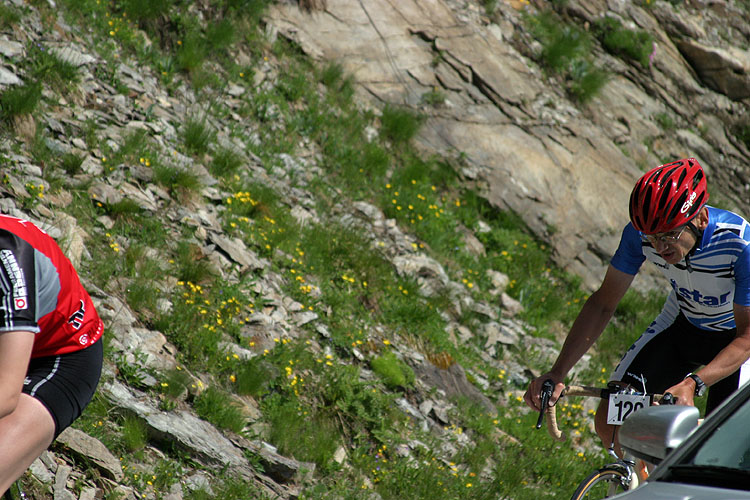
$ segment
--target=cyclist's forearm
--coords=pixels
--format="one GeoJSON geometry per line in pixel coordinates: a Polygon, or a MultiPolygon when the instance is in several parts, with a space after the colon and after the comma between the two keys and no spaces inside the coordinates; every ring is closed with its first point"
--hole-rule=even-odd
{"type": "Polygon", "coordinates": [[[697,372],[706,385],[710,386],[735,372],[750,356],[750,336],[741,336],[736,338],[722,350],[721,350],[713,360],[697,372]]]}
{"type": "Polygon", "coordinates": [[[710,386],[735,372],[750,356],[750,306],[742,306],[734,303],[734,315],[737,331],[736,337],[722,350],[717,354],[715,358],[700,370],[699,369],[698,374],[705,383],[710,386]]]}
{"type": "Polygon", "coordinates": [[[562,379],[591,347],[599,337],[608,323],[612,316],[613,312],[598,305],[593,295],[586,302],[570,330],[556,361],[550,371],[560,375],[562,379]]]}

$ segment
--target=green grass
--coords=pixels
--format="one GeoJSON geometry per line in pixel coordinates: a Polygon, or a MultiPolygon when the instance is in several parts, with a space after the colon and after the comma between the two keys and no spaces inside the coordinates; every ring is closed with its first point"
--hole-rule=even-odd
{"type": "Polygon", "coordinates": [[[118,4],[122,12],[126,12],[128,17],[134,20],[138,23],[144,23],[148,21],[154,20],[168,13],[171,7],[176,3],[175,0],[123,0],[118,4]]]}
{"type": "Polygon", "coordinates": [[[0,29],[5,29],[11,27],[16,24],[22,19],[22,15],[18,8],[13,6],[2,4],[4,5],[0,5],[0,29]]]}
{"type": "Polygon", "coordinates": [[[200,417],[210,422],[219,428],[238,433],[242,431],[246,423],[246,419],[243,415],[241,410],[226,392],[211,385],[201,393],[196,399],[194,403],[194,409],[200,417]]]}
{"type": "Polygon", "coordinates": [[[676,130],[677,126],[672,116],[667,113],[658,113],[653,116],[659,126],[665,131],[676,130]]]}
{"type": "Polygon", "coordinates": [[[3,121],[7,122],[11,122],[14,117],[27,114],[32,114],[37,108],[42,96],[42,87],[39,82],[27,83],[17,87],[12,87],[4,91],[0,97],[0,111],[3,121]]]}
{"type": "Polygon", "coordinates": [[[139,418],[135,416],[126,416],[122,422],[121,428],[123,444],[127,452],[136,452],[142,450],[146,445],[148,441],[147,430],[146,424],[139,418]]]}
{"type": "Polygon", "coordinates": [[[231,149],[225,148],[219,148],[213,155],[212,161],[210,165],[210,170],[212,174],[218,177],[230,177],[237,174],[244,162],[240,153],[231,149]]]}
{"type": "Polygon", "coordinates": [[[381,134],[396,146],[408,144],[417,133],[424,119],[409,109],[387,104],[382,111],[381,122],[381,134]]]}
{"type": "Polygon", "coordinates": [[[346,75],[342,66],[335,62],[328,62],[319,72],[319,80],[328,88],[330,92],[329,96],[333,97],[334,102],[342,106],[349,105],[354,94],[354,80],[350,75],[346,75]]]}
{"type": "Polygon", "coordinates": [[[273,500],[257,488],[233,476],[229,473],[214,476],[211,486],[211,491],[200,488],[186,492],[183,498],[187,500],[212,500],[219,498],[226,500],[245,500],[251,498],[261,500],[273,500]]]}
{"type": "Polygon", "coordinates": [[[153,176],[156,183],[168,189],[170,193],[179,197],[183,196],[187,196],[198,191],[202,187],[202,183],[197,175],[185,167],[175,166],[158,161],[152,166],[153,176]]]}
{"type": "Polygon", "coordinates": [[[378,374],[389,388],[399,390],[407,388],[413,385],[415,377],[413,370],[408,365],[398,358],[391,351],[376,357],[371,360],[371,365],[374,372],[378,374]]]}
{"type": "Polygon", "coordinates": [[[38,44],[30,44],[27,49],[27,60],[25,61],[29,75],[34,81],[46,83],[56,90],[61,91],[68,89],[79,81],[80,77],[77,67],[71,63],[64,60],[57,55],[52,50],[38,44]]]}
{"type": "Polygon", "coordinates": [[[644,68],[649,68],[649,57],[654,50],[653,45],[654,41],[652,36],[648,32],[641,30],[634,30],[624,27],[617,19],[610,17],[605,17],[594,23],[593,30],[605,49],[614,55],[621,56],[639,63],[644,68]]]}
{"type": "Polygon", "coordinates": [[[82,168],[81,168],[84,158],[81,156],[74,153],[66,153],[61,157],[60,162],[60,168],[64,171],[66,175],[73,176],[82,172],[82,168]]]}
{"type": "Polygon", "coordinates": [[[579,60],[571,64],[569,73],[573,80],[569,87],[570,92],[579,102],[588,102],[596,95],[609,80],[610,74],[589,61],[583,60],[579,60]]]}
{"type": "Polygon", "coordinates": [[[186,121],[182,130],[184,146],[192,155],[202,155],[208,152],[211,145],[215,139],[215,133],[210,127],[205,118],[191,117],[186,121]]]}
{"type": "Polygon", "coordinates": [[[317,467],[325,469],[331,465],[333,456],[341,442],[341,434],[335,421],[322,412],[302,408],[292,400],[276,405],[269,405],[265,407],[265,415],[271,425],[269,440],[283,453],[302,461],[315,463],[317,467]]]}
{"type": "Polygon", "coordinates": [[[563,21],[551,10],[543,10],[536,14],[525,16],[526,23],[530,30],[541,43],[543,47],[539,57],[545,67],[562,77],[567,90],[574,98],[581,102],[586,102],[592,99],[608,81],[608,73],[596,65],[591,58],[592,39],[589,33],[578,27],[563,21]]]}
{"type": "Polygon", "coordinates": [[[272,385],[281,373],[280,369],[275,365],[262,359],[256,359],[242,364],[235,370],[236,376],[236,383],[235,387],[238,394],[249,395],[256,397],[261,397],[271,390],[272,385]]]}
{"type": "Polygon", "coordinates": [[[438,107],[444,104],[446,100],[446,96],[445,93],[435,88],[421,95],[421,102],[429,106],[438,107]]]}
{"type": "Polygon", "coordinates": [[[490,16],[494,13],[497,8],[498,0],[482,0],[481,3],[483,6],[486,15],[490,16]]]}

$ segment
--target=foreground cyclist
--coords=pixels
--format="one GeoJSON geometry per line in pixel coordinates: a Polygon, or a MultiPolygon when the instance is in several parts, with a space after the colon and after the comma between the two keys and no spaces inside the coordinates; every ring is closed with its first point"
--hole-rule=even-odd
{"type": "Polygon", "coordinates": [[[87,293],[82,287],[75,270],[53,239],[30,222],[0,214],[0,451],[0,494],[6,490],[52,442],[57,436],[77,418],[92,398],[99,380],[102,364],[102,324],[87,293]]]}
{"type": "MultiPolygon", "coordinates": [[[[611,377],[612,381],[622,381],[649,392],[671,392],[679,404],[690,405],[710,387],[706,410],[708,414],[750,376],[750,257],[750,226],[742,217],[727,211],[707,206],[708,195],[705,175],[697,160],[689,158],[655,168],[641,177],[632,191],[630,201],[630,223],[624,228],[618,249],[611,261],[600,288],[589,297],[572,326],[555,363],[549,371],[531,382],[524,398],[531,409],[540,410],[540,390],[544,381],[550,379],[556,384],[549,405],[555,404],[564,387],[563,382],[567,374],[600,336],[644,261],[648,260],[660,269],[672,287],[662,311],[643,334],[627,351],[611,377]]],[[[596,415],[596,430],[606,447],[612,441],[615,427],[607,424],[607,401],[602,401],[596,415]]]]}

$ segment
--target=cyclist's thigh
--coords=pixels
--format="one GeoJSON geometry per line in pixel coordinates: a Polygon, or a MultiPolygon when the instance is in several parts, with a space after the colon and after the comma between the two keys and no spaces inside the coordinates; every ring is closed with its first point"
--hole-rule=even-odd
{"type": "Polygon", "coordinates": [[[709,331],[700,329],[688,323],[687,327],[683,329],[678,351],[679,357],[690,360],[701,365],[705,365],[714,359],[716,355],[735,339],[736,335],[736,329],[721,331],[709,331]]]}
{"type": "Polygon", "coordinates": [[[22,391],[39,401],[44,405],[52,416],[55,423],[55,438],[78,417],[92,398],[97,387],[101,371],[103,354],[102,341],[101,340],[82,350],[70,353],[31,360],[22,391]]]}

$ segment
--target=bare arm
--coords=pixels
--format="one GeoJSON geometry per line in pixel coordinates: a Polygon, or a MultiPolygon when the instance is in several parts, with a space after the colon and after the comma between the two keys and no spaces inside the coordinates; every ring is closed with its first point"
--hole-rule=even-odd
{"type": "Polygon", "coordinates": [[[34,341],[34,333],[25,331],[11,331],[0,333],[0,418],[12,413],[15,409],[18,402],[26,375],[34,341]]]}
{"type": "MultiPolygon", "coordinates": [[[[736,338],[717,354],[715,358],[696,373],[708,387],[712,385],[735,372],[750,356],[750,307],[734,304],[734,314],[737,331],[736,338]]],[[[689,378],[666,390],[678,398],[678,404],[693,405],[693,399],[695,388],[695,382],[689,378]]]]}
{"type": "Polygon", "coordinates": [[[555,384],[555,389],[549,404],[555,403],[564,387],[563,381],[569,371],[590,348],[599,337],[610,320],[617,306],[632,282],[634,276],[621,272],[610,265],[600,288],[589,297],[579,313],[570,330],[556,361],[550,371],[532,381],[524,397],[527,405],[538,411],[541,403],[539,395],[543,382],[548,379],[552,379],[555,384]]]}

